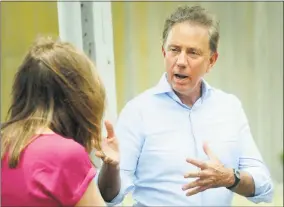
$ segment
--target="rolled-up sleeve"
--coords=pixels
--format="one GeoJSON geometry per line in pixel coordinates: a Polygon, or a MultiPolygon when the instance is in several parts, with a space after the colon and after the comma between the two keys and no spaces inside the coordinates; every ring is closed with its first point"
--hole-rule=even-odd
{"type": "Polygon", "coordinates": [[[255,185],[255,193],[253,197],[248,197],[246,198],[255,203],[265,202],[267,203],[271,203],[273,198],[273,185],[272,181],[269,176],[268,173],[264,172],[259,172],[260,169],[256,167],[250,167],[252,168],[247,168],[243,170],[247,172],[253,177],[255,185]]]}
{"type": "Polygon", "coordinates": [[[238,112],[239,112],[238,117],[238,121],[240,128],[239,133],[240,131],[240,140],[241,154],[239,164],[239,169],[248,173],[252,176],[255,186],[255,194],[251,197],[247,197],[247,199],[255,203],[265,202],[269,203],[272,202],[273,196],[273,183],[268,169],[264,162],[262,157],[252,136],[247,118],[243,109],[239,101],[238,112]]]}

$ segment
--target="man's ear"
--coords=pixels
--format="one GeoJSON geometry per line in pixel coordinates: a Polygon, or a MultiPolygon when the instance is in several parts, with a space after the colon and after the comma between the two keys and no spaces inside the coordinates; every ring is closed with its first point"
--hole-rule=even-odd
{"type": "Polygon", "coordinates": [[[218,58],[218,52],[214,52],[211,56],[209,62],[209,66],[206,72],[209,72],[211,69],[215,64],[218,58]]]}
{"type": "Polygon", "coordinates": [[[162,46],[162,53],[165,58],[166,53],[165,52],[164,46],[162,46]]]}

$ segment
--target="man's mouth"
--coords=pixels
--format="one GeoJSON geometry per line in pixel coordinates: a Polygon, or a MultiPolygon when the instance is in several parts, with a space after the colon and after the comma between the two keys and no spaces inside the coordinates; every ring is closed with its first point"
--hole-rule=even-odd
{"type": "Polygon", "coordinates": [[[179,79],[183,79],[188,78],[188,76],[180,74],[174,74],[175,77],[179,79]]]}

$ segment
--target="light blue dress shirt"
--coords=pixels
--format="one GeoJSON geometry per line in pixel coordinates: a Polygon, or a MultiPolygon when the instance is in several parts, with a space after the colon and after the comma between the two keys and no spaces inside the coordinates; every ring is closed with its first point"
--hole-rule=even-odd
{"type": "Polygon", "coordinates": [[[157,206],[230,206],[232,201],[233,193],[224,187],[212,189],[187,197],[186,192],[181,189],[183,185],[195,179],[193,178],[187,179],[183,177],[185,173],[197,171],[197,167],[186,162],[186,158],[192,158],[205,161],[209,159],[202,149],[203,142],[207,141],[211,149],[224,165],[229,168],[237,168],[251,174],[255,183],[255,196],[247,198],[255,203],[262,202],[272,202],[273,187],[269,172],[264,163],[251,134],[247,118],[240,102],[235,96],[210,87],[203,79],[202,84],[202,96],[191,108],[183,104],[173,91],[166,79],[166,74],[163,75],[158,85],[146,91],[127,103],[121,113],[116,126],[116,134],[120,142],[121,164],[120,162],[122,184],[120,192],[111,204],[119,204],[126,194],[131,191],[136,205],[157,206]]]}

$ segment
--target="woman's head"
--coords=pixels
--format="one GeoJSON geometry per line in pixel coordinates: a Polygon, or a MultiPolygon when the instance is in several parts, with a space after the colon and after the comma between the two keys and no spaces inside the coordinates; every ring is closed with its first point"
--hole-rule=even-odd
{"type": "Polygon", "coordinates": [[[10,159],[16,163],[21,150],[29,143],[31,137],[40,129],[49,128],[59,134],[68,138],[72,138],[83,146],[89,151],[94,147],[100,149],[101,126],[105,105],[105,91],[102,83],[97,73],[94,65],[86,55],[72,46],[71,44],[48,38],[38,38],[31,47],[28,52],[19,68],[14,81],[12,93],[12,104],[9,111],[9,118],[7,122],[3,124],[1,128],[2,137],[1,154],[9,148],[10,159]]]}

